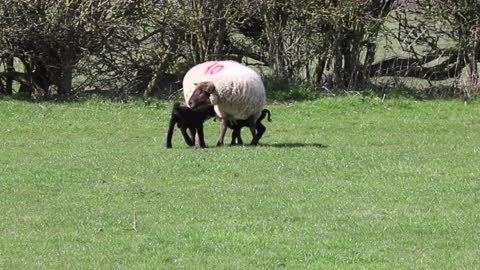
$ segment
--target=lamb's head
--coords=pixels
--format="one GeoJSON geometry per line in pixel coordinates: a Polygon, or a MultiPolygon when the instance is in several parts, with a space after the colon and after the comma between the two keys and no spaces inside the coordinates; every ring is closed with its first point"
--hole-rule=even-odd
{"type": "Polygon", "coordinates": [[[208,104],[212,104],[210,97],[211,95],[216,96],[218,96],[218,94],[213,82],[209,81],[204,82],[196,83],[195,84],[195,89],[192,94],[188,102],[188,104],[191,108],[195,108],[202,105],[208,104]]]}

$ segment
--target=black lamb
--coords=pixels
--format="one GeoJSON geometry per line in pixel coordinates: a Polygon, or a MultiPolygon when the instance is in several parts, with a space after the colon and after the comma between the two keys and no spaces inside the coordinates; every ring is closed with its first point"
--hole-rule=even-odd
{"type": "MultiPolygon", "coordinates": [[[[241,128],[244,127],[249,127],[249,121],[247,120],[238,120],[234,121],[229,121],[227,125],[229,128],[233,130],[232,132],[232,136],[231,145],[233,145],[237,144],[242,145],[243,143],[241,136],[241,128]]],[[[261,122],[267,115],[268,113],[268,121],[271,122],[271,112],[267,109],[263,109],[262,112],[261,116],[259,118],[256,122],[256,126],[257,136],[258,140],[260,140],[266,130],[266,128],[261,122]]]]}
{"type": "Polygon", "coordinates": [[[179,103],[175,103],[172,110],[167,137],[166,148],[172,148],[172,138],[175,125],[180,129],[186,143],[190,146],[194,146],[196,134],[198,134],[199,142],[200,147],[204,148],[206,147],[204,139],[203,123],[210,118],[215,116],[215,112],[212,105],[203,105],[194,109],[185,106],[181,106],[179,103]],[[187,133],[187,129],[190,129],[191,136],[187,133]]]}

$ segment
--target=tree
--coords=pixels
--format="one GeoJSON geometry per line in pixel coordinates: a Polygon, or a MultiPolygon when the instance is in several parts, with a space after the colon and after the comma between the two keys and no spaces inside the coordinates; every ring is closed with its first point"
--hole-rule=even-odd
{"type": "Polygon", "coordinates": [[[59,93],[63,95],[69,95],[72,88],[73,74],[75,66],[85,57],[102,52],[108,43],[117,38],[121,38],[121,32],[124,27],[132,24],[141,14],[143,1],[130,1],[126,0],[112,1],[102,0],[98,1],[94,0],[4,0],[0,5],[0,15],[2,19],[0,23],[0,45],[7,50],[9,56],[20,60],[24,67],[25,72],[14,72],[10,71],[9,76],[33,89],[34,94],[37,98],[42,99],[48,96],[50,87],[57,88],[59,93]]]}
{"type": "Polygon", "coordinates": [[[3,53],[5,54],[0,54],[0,63],[3,64],[3,70],[5,70],[5,76],[0,76],[0,94],[7,95],[12,95],[13,76],[12,75],[14,72],[14,60],[12,56],[7,53],[3,53]],[[4,80],[5,84],[2,82],[4,80]]]}
{"type": "Polygon", "coordinates": [[[344,89],[356,89],[361,88],[370,77],[368,72],[373,63],[376,52],[376,39],[387,16],[392,9],[394,0],[375,0],[371,1],[357,0],[350,0],[342,1],[332,0],[317,6],[317,11],[316,16],[322,31],[329,33],[325,38],[329,44],[327,59],[323,60],[322,63],[329,63],[329,67],[332,74],[333,84],[335,88],[344,89]]]}
{"type": "Polygon", "coordinates": [[[335,88],[348,89],[359,89],[369,77],[368,71],[373,62],[376,51],[376,38],[387,16],[392,9],[394,0],[376,0],[372,1],[360,0],[346,0],[342,1],[332,0],[320,1],[304,0],[294,1],[272,0],[262,0],[260,12],[262,16],[263,30],[263,39],[260,39],[260,46],[267,62],[277,76],[285,78],[301,78],[310,80],[320,85],[326,72],[330,72],[335,88]]]}
{"type": "Polygon", "coordinates": [[[229,49],[230,38],[233,22],[237,17],[239,1],[217,1],[179,0],[177,1],[154,1],[144,8],[145,17],[136,20],[134,31],[129,31],[123,41],[111,45],[100,55],[91,60],[90,66],[100,66],[109,68],[87,76],[93,78],[100,76],[109,81],[114,80],[117,85],[121,83],[118,88],[130,93],[136,93],[140,92],[145,96],[150,96],[164,92],[169,92],[169,85],[177,85],[172,81],[178,81],[186,71],[187,67],[209,60],[230,58],[229,49]]]}
{"type": "Polygon", "coordinates": [[[379,62],[371,70],[376,76],[392,76],[415,77],[435,81],[454,79],[458,86],[463,71],[466,67],[468,75],[468,84],[462,87],[463,94],[467,96],[474,94],[479,94],[480,90],[477,65],[479,60],[480,48],[480,2],[473,0],[458,1],[442,0],[414,0],[398,9],[395,16],[399,26],[397,38],[404,51],[408,53],[410,57],[396,57],[379,62]]]}

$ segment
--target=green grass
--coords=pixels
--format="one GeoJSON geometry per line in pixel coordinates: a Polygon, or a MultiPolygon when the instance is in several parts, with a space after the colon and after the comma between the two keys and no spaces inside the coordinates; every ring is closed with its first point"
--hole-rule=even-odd
{"type": "MultiPolygon", "coordinates": [[[[381,100],[376,98],[342,97],[267,106],[272,112],[273,123],[265,122],[267,131],[259,147],[212,147],[205,150],[189,148],[184,144],[178,131],[174,135],[174,149],[164,149],[169,104],[161,102],[143,103],[118,103],[96,100],[73,103],[33,103],[10,100],[0,101],[0,255],[0,269],[341,269],[476,269],[480,264],[480,117],[480,103],[475,100],[467,105],[458,100],[417,101],[406,99],[381,100]]],[[[209,121],[206,126],[207,145],[213,146],[218,136],[218,122],[209,121]]],[[[250,140],[246,128],[243,139],[250,140]]]]}

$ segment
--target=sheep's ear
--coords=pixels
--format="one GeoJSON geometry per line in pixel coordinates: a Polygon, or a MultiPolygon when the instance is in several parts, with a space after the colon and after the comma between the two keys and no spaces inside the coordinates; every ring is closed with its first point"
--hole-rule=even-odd
{"type": "Polygon", "coordinates": [[[208,81],[210,82],[206,82],[206,86],[205,91],[206,92],[211,94],[216,93],[216,89],[214,84],[212,83],[214,82],[208,81]]]}
{"type": "Polygon", "coordinates": [[[206,93],[211,94],[217,93],[215,86],[212,81],[202,81],[204,82],[195,83],[195,85],[196,89],[200,90],[206,93]]]}

